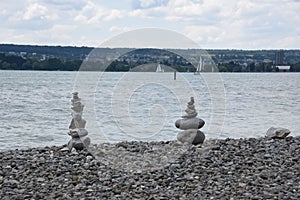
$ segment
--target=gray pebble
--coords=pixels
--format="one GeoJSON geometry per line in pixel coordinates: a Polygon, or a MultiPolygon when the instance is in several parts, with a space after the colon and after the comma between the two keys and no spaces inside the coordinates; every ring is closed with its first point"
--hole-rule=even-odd
{"type": "Polygon", "coordinates": [[[276,140],[265,138],[231,139],[219,140],[207,140],[200,146],[176,145],[176,141],[160,142],[123,142],[119,144],[100,144],[91,146],[92,151],[84,150],[74,153],[67,151],[61,151],[65,147],[50,147],[0,152],[0,199],[148,199],[256,199],[300,199],[300,165],[298,160],[300,156],[300,137],[287,137],[281,140],[276,140]],[[100,150],[102,156],[95,157],[100,150]]]}

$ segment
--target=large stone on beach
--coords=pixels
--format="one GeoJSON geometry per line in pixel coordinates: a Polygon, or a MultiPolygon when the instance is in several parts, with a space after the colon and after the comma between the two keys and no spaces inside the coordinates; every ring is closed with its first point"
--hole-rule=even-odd
{"type": "Polygon", "coordinates": [[[69,141],[67,147],[68,145],[69,150],[73,150],[71,149],[74,148],[77,150],[82,150],[87,147],[89,146],[91,141],[89,137],[86,136],[84,137],[73,138],[69,141]]]}
{"type": "Polygon", "coordinates": [[[284,138],[288,135],[290,134],[290,130],[285,128],[277,127],[279,128],[272,127],[270,128],[269,128],[266,134],[266,137],[273,138],[280,138],[280,139],[284,138]]]}
{"type": "Polygon", "coordinates": [[[192,145],[202,144],[204,142],[205,138],[205,137],[204,133],[199,130],[195,129],[187,129],[189,130],[182,131],[177,134],[177,140],[185,144],[194,144],[192,145]]]}
{"type": "Polygon", "coordinates": [[[186,119],[179,119],[175,122],[175,126],[180,129],[182,130],[195,129],[199,129],[203,127],[205,123],[205,121],[199,118],[190,118],[186,119]]]}

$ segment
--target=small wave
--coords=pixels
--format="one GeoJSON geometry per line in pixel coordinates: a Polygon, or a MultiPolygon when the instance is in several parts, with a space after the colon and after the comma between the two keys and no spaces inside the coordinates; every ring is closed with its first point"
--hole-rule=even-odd
{"type": "Polygon", "coordinates": [[[59,108],[52,108],[51,111],[56,112],[64,112],[64,110],[59,108]]]}
{"type": "Polygon", "coordinates": [[[0,131],[2,129],[7,130],[11,130],[13,128],[5,125],[4,126],[0,126],[0,131]]]}

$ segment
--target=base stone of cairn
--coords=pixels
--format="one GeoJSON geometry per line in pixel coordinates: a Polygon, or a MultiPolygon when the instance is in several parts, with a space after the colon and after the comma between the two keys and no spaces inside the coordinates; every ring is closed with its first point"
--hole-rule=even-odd
{"type": "Polygon", "coordinates": [[[190,102],[188,102],[187,107],[186,111],[185,109],[186,114],[181,117],[184,119],[179,119],[175,122],[175,126],[184,131],[180,131],[177,136],[177,140],[185,144],[191,144],[195,145],[204,143],[205,137],[204,133],[199,130],[199,129],[203,127],[205,123],[205,121],[201,119],[196,117],[198,114],[196,111],[194,103],[194,99],[192,96],[190,102]]]}
{"type": "Polygon", "coordinates": [[[72,105],[71,110],[72,108],[72,118],[71,122],[69,126],[69,132],[68,134],[72,137],[67,146],[68,146],[69,150],[71,150],[74,148],[77,150],[82,150],[87,147],[88,147],[90,143],[90,138],[86,135],[88,135],[88,131],[85,128],[86,122],[82,117],[83,110],[84,106],[81,102],[81,98],[79,98],[78,93],[79,92],[73,92],[73,97],[71,101],[72,105]]]}

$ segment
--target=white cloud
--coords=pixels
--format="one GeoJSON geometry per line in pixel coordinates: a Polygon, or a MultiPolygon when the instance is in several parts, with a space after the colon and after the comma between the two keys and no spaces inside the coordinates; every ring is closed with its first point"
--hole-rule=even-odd
{"type": "Polygon", "coordinates": [[[109,10],[104,18],[104,20],[108,21],[122,18],[124,15],[122,11],[115,9],[111,9],[113,10],[109,10]]]}
{"type": "Polygon", "coordinates": [[[277,46],[279,48],[286,48],[299,49],[300,43],[300,36],[298,35],[295,35],[291,36],[287,36],[275,41],[274,40],[275,46],[277,46]]]}
{"type": "MultiPolygon", "coordinates": [[[[239,48],[281,48],[275,40],[281,40],[291,33],[296,32],[300,34],[296,29],[300,24],[299,15],[296,11],[300,9],[299,4],[292,1],[287,1],[284,3],[276,3],[269,1],[232,1],[227,1],[226,4],[218,4],[214,1],[209,1],[205,0],[200,3],[195,4],[193,1],[175,0],[169,2],[169,12],[166,14],[165,19],[172,22],[173,21],[180,23],[184,26],[184,33],[200,43],[202,45],[213,47],[223,46],[239,48]]],[[[295,37],[291,37],[294,39],[294,43],[298,43],[295,37]]],[[[293,40],[289,36],[289,41],[293,40]]]]}
{"type": "Polygon", "coordinates": [[[154,7],[160,6],[162,5],[166,5],[168,2],[168,0],[140,0],[140,3],[141,7],[145,8],[154,7]]]}
{"type": "Polygon", "coordinates": [[[149,8],[162,6],[168,4],[169,0],[132,0],[131,3],[133,8],[136,9],[145,9],[149,8]]]}
{"type": "Polygon", "coordinates": [[[109,30],[110,32],[117,33],[121,33],[133,30],[135,28],[124,26],[125,27],[115,26],[111,26],[109,30]]]}
{"type": "Polygon", "coordinates": [[[146,8],[144,7],[149,7],[154,4],[155,4],[156,0],[140,0],[139,3],[140,1],[140,6],[146,8]]]}
{"type": "Polygon", "coordinates": [[[40,42],[44,40],[48,40],[52,42],[53,43],[57,42],[58,43],[63,43],[70,42],[73,40],[72,37],[72,32],[76,30],[77,28],[77,26],[73,25],[65,25],[57,24],[48,29],[35,32],[38,34],[36,35],[40,35],[40,38],[38,39],[40,42]]]}
{"type": "Polygon", "coordinates": [[[77,1],[71,0],[38,0],[38,2],[40,2],[49,7],[53,7],[60,10],[81,10],[82,7],[86,4],[86,0],[75,0],[77,1]]]}
{"type": "Polygon", "coordinates": [[[130,17],[134,17],[139,18],[148,19],[152,18],[152,17],[148,15],[148,13],[144,10],[140,9],[136,9],[134,10],[129,12],[128,14],[130,17]]]}
{"type": "Polygon", "coordinates": [[[88,1],[86,4],[77,15],[74,19],[74,20],[83,24],[87,24],[91,25],[100,26],[106,21],[111,21],[113,20],[122,18],[124,15],[124,11],[115,9],[110,9],[103,6],[95,3],[91,1],[88,1]]]}
{"type": "Polygon", "coordinates": [[[25,13],[24,11],[23,19],[26,20],[30,20],[34,18],[45,19],[49,18],[48,11],[47,7],[41,5],[37,3],[33,3],[35,4],[31,4],[27,7],[25,13]]]}
{"type": "Polygon", "coordinates": [[[8,13],[6,9],[4,9],[0,11],[0,16],[4,16],[3,17],[7,15],[8,13]]]}
{"type": "Polygon", "coordinates": [[[119,2],[90,0],[24,0],[17,3],[10,1],[0,1],[0,17],[2,35],[0,43],[7,41],[6,37],[10,37],[10,41],[33,43],[37,41],[46,43],[64,43],[69,42],[70,44],[96,41],[103,41],[113,34],[123,32],[137,28],[154,27],[174,30],[186,35],[206,48],[277,48],[300,47],[299,41],[300,29],[300,1],[294,0],[275,1],[265,0],[229,0],[225,2],[221,1],[201,0],[128,0],[119,2]],[[59,39],[60,34],[65,40],[59,39]],[[129,7],[126,3],[130,2],[129,7]],[[41,34],[50,36],[46,37],[41,34]]]}

